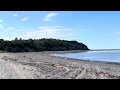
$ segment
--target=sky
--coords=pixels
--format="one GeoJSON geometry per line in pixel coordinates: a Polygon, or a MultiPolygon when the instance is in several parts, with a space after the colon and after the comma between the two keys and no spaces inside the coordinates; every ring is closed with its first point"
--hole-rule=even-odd
{"type": "Polygon", "coordinates": [[[79,42],[81,42],[85,44],[91,49],[120,49],[120,11],[0,11],[0,38],[3,39],[8,40],[12,40],[16,37],[24,39],[28,39],[31,38],[35,39],[48,38],[52,38],[66,40],[75,40],[79,42]]]}

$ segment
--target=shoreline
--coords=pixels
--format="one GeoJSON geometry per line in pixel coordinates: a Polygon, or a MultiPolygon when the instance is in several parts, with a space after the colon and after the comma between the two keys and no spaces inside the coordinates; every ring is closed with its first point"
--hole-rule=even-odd
{"type": "Polygon", "coordinates": [[[70,60],[81,61],[94,63],[100,63],[107,64],[111,64],[120,65],[120,63],[119,62],[115,62],[103,61],[92,60],[88,60],[80,59],[69,58],[58,56],[52,56],[50,57],[55,57],[63,59],[67,58],[66,59],[66,60],[70,60]]]}
{"type": "MultiPolygon", "coordinates": [[[[66,59],[66,60],[70,60],[81,61],[87,62],[98,63],[111,64],[119,65],[120,63],[120,62],[114,62],[104,61],[90,60],[78,59],[65,57],[58,56],[50,55],[51,54],[58,54],[71,53],[76,53],[80,52],[83,53],[81,52],[95,51],[102,51],[100,50],[70,50],[68,51],[48,51],[34,52],[16,52],[16,54],[23,53],[40,53],[49,55],[51,57],[55,57],[63,59],[67,58],[66,59]]],[[[2,52],[4,53],[11,54],[11,52],[2,52]]],[[[113,49],[116,50],[120,50],[118,49],[113,49]]],[[[15,53],[14,51],[13,54],[15,53]]],[[[1,51],[0,53],[2,53],[1,51]]],[[[107,50],[107,49],[106,48],[106,50],[107,50]]]]}
{"type": "MultiPolygon", "coordinates": [[[[12,78],[18,79],[20,78],[27,79],[25,78],[32,79],[120,79],[120,63],[115,63],[98,61],[80,60],[68,58],[66,59],[62,57],[55,56],[51,56],[50,54],[57,53],[65,53],[65,52],[69,53],[69,51],[43,51],[45,52],[33,52],[15,53],[0,53],[0,62],[2,62],[4,64],[9,64],[4,66],[7,66],[4,68],[9,68],[7,69],[8,71],[10,67],[12,71],[13,72],[9,71],[10,76],[12,76],[12,78]],[[15,74],[16,76],[16,77],[14,76],[15,74]],[[28,74],[29,72],[29,76],[28,74]],[[15,70],[12,70],[13,69],[15,70]]],[[[5,75],[7,75],[5,78],[10,78],[8,76],[5,71],[5,75]]],[[[72,51],[70,51],[70,52],[74,52],[72,51]]],[[[3,73],[2,75],[4,75],[3,73]]],[[[1,75],[0,77],[1,79],[1,75]]],[[[2,66],[3,68],[3,65],[2,66]]]]}
{"type": "MultiPolygon", "coordinates": [[[[95,63],[93,62],[100,63],[111,64],[120,65],[120,62],[116,62],[104,61],[90,60],[78,59],[65,57],[51,55],[50,54],[52,54],[54,53],[50,52],[49,56],[50,55],[50,56],[55,57],[56,57],[64,59],[66,58],[66,60],[70,59],[68,60],[73,60],[77,61],[75,60],[80,61],[92,62],[95,63]]],[[[97,51],[95,50],[78,50],[76,51],[57,51],[59,52],[55,51],[54,54],[55,54],[59,54],[70,53],[74,53],[81,52],[79,53],[91,51],[97,51]],[[58,53],[56,53],[56,52],[57,52],[58,53]]]]}

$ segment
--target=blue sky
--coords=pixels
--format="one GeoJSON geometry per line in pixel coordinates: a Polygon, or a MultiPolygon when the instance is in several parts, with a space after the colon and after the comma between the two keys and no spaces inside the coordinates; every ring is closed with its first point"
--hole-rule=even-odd
{"type": "Polygon", "coordinates": [[[46,36],[46,31],[47,33],[47,38],[54,38],[68,40],[76,40],[85,44],[91,49],[120,49],[120,11],[0,11],[0,38],[2,38],[6,40],[11,40],[15,38],[15,37],[27,39],[32,38],[36,39],[45,38],[46,36]]]}

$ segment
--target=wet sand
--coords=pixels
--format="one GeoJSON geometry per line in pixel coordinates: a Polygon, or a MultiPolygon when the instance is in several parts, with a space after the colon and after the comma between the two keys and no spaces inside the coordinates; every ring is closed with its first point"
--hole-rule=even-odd
{"type": "Polygon", "coordinates": [[[103,62],[93,61],[79,60],[67,58],[58,57],[54,56],[50,56],[50,54],[58,53],[62,53],[75,52],[75,51],[54,51],[49,51],[47,52],[36,52],[18,53],[0,53],[0,79],[120,79],[120,65],[119,63],[103,62]]]}

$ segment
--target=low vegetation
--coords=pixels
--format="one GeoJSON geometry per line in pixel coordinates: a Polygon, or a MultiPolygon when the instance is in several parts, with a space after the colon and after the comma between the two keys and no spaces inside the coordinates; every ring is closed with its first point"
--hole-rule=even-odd
{"type": "Polygon", "coordinates": [[[78,41],[69,41],[65,40],[53,39],[52,38],[48,39],[42,38],[44,39],[30,39],[26,40],[19,38],[21,39],[16,38],[15,39],[10,41],[8,40],[0,39],[0,49],[1,51],[14,52],[31,52],[46,51],[58,51],[73,50],[89,50],[87,46],[85,44],[77,42],[78,41]]]}

